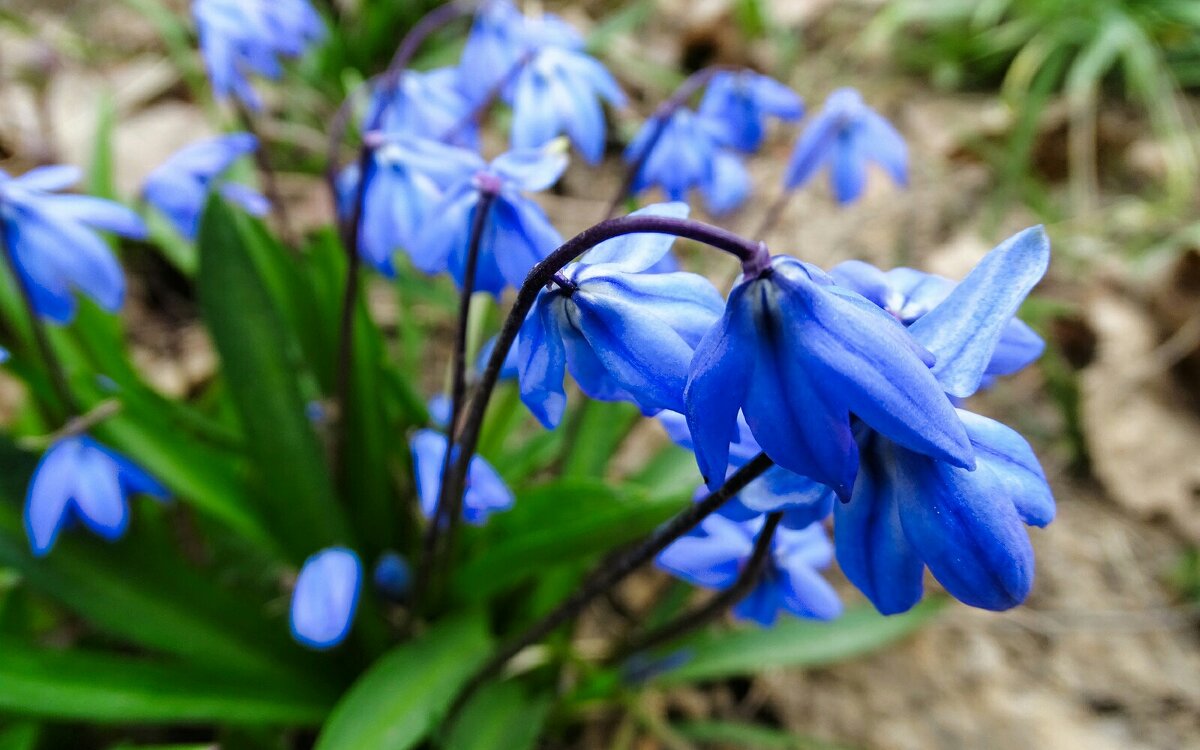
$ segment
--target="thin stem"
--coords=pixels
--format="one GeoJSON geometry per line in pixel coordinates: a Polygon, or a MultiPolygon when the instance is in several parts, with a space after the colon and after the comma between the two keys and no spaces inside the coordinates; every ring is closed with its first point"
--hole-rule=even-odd
{"type": "Polygon", "coordinates": [[[785,188],[776,198],[769,207],[762,221],[754,233],[753,236],[761,240],[765,238],[769,233],[775,229],[783,215],[783,213],[794,192],[793,190],[785,188]]]}
{"type": "Polygon", "coordinates": [[[782,512],[776,512],[768,515],[757,539],[750,557],[733,585],[710,599],[705,605],[647,633],[619,651],[613,661],[622,661],[631,654],[647,650],[676,639],[711,622],[748,595],[757,585],[770,555],[774,536],[782,518],[782,512]]]}
{"type": "Polygon", "coordinates": [[[17,265],[7,222],[0,212],[0,249],[4,256],[7,267],[18,288],[21,300],[30,322],[30,327],[37,347],[46,366],[52,386],[68,416],[79,413],[80,409],[77,404],[64,369],[54,350],[44,323],[37,311],[33,299],[32,292],[17,265]]]}
{"type": "Polygon", "coordinates": [[[587,606],[617,585],[673,542],[691,530],[774,464],[765,454],[760,453],[727,479],[721,487],[685,509],[615,561],[596,570],[584,580],[576,592],[518,636],[499,649],[474,675],[459,696],[455,706],[461,706],[477,688],[498,673],[513,656],[580,614],[587,606]]]}
{"type": "Polygon", "coordinates": [[[279,187],[278,174],[268,153],[269,145],[252,114],[242,102],[235,97],[237,114],[244,130],[254,136],[257,142],[257,147],[254,151],[254,157],[262,182],[264,191],[269,202],[285,246],[296,251],[299,245],[290,214],[279,187]]]}
{"type": "Polygon", "coordinates": [[[607,208],[605,218],[612,218],[631,192],[639,174],[661,137],[674,113],[685,104],[719,72],[733,70],[731,66],[718,65],[707,67],[694,73],[685,80],[668,99],[658,106],[650,119],[654,124],[648,139],[633,161],[627,167],[622,183],[607,208]]]}

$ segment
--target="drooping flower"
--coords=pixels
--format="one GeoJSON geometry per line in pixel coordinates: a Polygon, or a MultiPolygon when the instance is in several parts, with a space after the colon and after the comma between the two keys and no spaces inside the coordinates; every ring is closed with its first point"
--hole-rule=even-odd
{"type": "MultiPolygon", "coordinates": [[[[564,375],[568,368],[584,393],[594,399],[633,401],[649,414],[662,409],[681,411],[689,361],[699,341],[721,313],[721,297],[706,278],[685,272],[653,274],[640,273],[668,251],[674,238],[668,235],[630,234],[600,244],[561,272],[559,281],[539,295],[520,332],[519,375],[522,400],[545,427],[554,428],[560,420],[565,406],[564,375]]],[[[675,203],[652,206],[636,213],[680,217],[687,216],[687,205],[675,203]]]]}
{"type": "Polygon", "coordinates": [[[357,609],[362,583],[362,566],[356,552],[343,547],[331,547],[314,554],[305,561],[297,578],[293,592],[290,611],[290,625],[293,638],[302,645],[319,650],[331,648],[341,643],[349,633],[357,609]]]}
{"type": "Polygon", "coordinates": [[[109,247],[94,231],[103,230],[127,237],[140,239],[146,236],[146,227],[134,212],[114,202],[89,196],[57,193],[80,180],[79,169],[64,166],[34,168],[17,179],[0,170],[0,218],[2,239],[32,297],[34,307],[39,315],[57,323],[70,323],[76,311],[75,291],[82,292],[107,311],[114,312],[122,306],[126,282],[121,268],[109,247]]]}
{"type": "Polygon", "coordinates": [[[388,551],[381,555],[376,565],[373,575],[373,580],[376,590],[389,600],[396,602],[404,602],[410,594],[413,578],[411,567],[404,557],[393,551],[388,551]]]}
{"type": "Polygon", "coordinates": [[[424,72],[405,71],[394,87],[382,86],[376,90],[364,121],[373,124],[380,132],[410,135],[415,137],[440,141],[475,149],[478,145],[478,124],[469,119],[474,106],[462,91],[459,69],[447,67],[424,72]]]}
{"type": "MultiPolygon", "coordinates": [[[[1053,519],[1056,510],[1050,489],[1030,445],[1008,426],[960,409],[957,414],[971,441],[977,464],[972,472],[905,448],[862,425],[855,433],[863,464],[850,501],[835,507],[835,533],[839,563],[849,579],[865,593],[882,613],[904,612],[921,599],[923,568],[927,567],[952,596],[972,606],[1001,611],[1022,602],[1033,583],[1034,560],[1026,525],[1045,526],[1053,519]]],[[[977,390],[995,359],[997,346],[1006,336],[1018,306],[1045,272],[1049,258],[1049,243],[1039,227],[1015,235],[990,253],[949,295],[910,325],[910,333],[937,357],[933,371],[947,393],[963,399],[977,390]]]]}
{"type": "Polygon", "coordinates": [[[86,527],[106,540],[113,541],[124,535],[129,519],[128,496],[135,494],[146,494],[164,501],[168,496],[166,489],[147,473],[128,459],[88,437],[83,435],[61,439],[48,449],[37,466],[27,492],[25,511],[25,526],[34,556],[42,557],[51,551],[61,530],[75,520],[81,521],[86,527]]]}
{"type": "Polygon", "coordinates": [[[631,188],[635,194],[654,186],[659,186],[671,201],[684,201],[692,188],[700,190],[710,211],[715,214],[727,213],[742,204],[750,191],[749,176],[739,157],[725,146],[727,126],[717,120],[700,115],[687,108],[679,108],[672,113],[669,120],[660,126],[658,118],[650,118],[626,149],[625,161],[632,164],[640,160],[642,164],[631,188]],[[651,144],[660,127],[661,131],[651,144]],[[650,153],[643,155],[648,147],[650,153]]]}
{"type": "Polygon", "coordinates": [[[303,54],[310,44],[322,38],[325,32],[322,20],[307,0],[194,0],[192,10],[197,26],[202,54],[215,95],[220,99],[235,97],[252,110],[261,109],[261,100],[246,77],[252,73],[270,79],[277,79],[283,74],[279,57],[294,58],[303,54]]]}
{"type": "MultiPolygon", "coordinates": [[[[470,525],[483,525],[491,513],[508,509],[514,504],[514,497],[497,472],[478,454],[471,459],[468,469],[462,507],[462,519],[470,525]]],[[[422,513],[429,519],[435,516],[441,488],[441,477],[448,441],[445,435],[432,430],[419,430],[413,437],[410,444],[415,467],[414,476],[422,513]]]]}
{"type": "Polygon", "coordinates": [[[437,273],[448,269],[459,285],[463,283],[475,216],[485,192],[494,196],[482,233],[475,275],[475,290],[499,295],[506,286],[519,287],[532,267],[562,243],[562,239],[538,204],[523,193],[545,190],[556,182],[567,166],[564,141],[554,141],[542,148],[507,152],[486,165],[478,156],[473,169],[448,188],[440,201],[431,209],[420,235],[409,250],[415,265],[427,273],[437,273]]]}
{"type": "MultiPolygon", "coordinates": [[[[765,627],[774,625],[781,611],[798,617],[825,620],[833,619],[842,613],[841,602],[832,587],[817,571],[828,566],[833,558],[833,548],[820,525],[815,524],[799,530],[777,528],[766,564],[754,589],[732,609],[734,615],[741,619],[754,621],[765,627]]],[[[742,523],[717,514],[708,517],[693,531],[677,540],[658,555],[656,563],[659,567],[697,586],[724,591],[734,584],[752,556],[756,538],[765,524],[762,516],[742,523]]]]}
{"type": "Polygon", "coordinates": [[[237,159],[254,151],[258,147],[257,139],[249,133],[235,133],[195,142],[178,151],[149,175],[143,185],[143,197],[162,213],[182,236],[190,240],[195,239],[204,205],[210,190],[215,189],[228,200],[240,206],[252,215],[263,216],[269,211],[269,204],[261,194],[245,185],[220,180],[237,159]]]}
{"type": "Polygon", "coordinates": [[[702,474],[712,489],[723,481],[740,408],[762,450],[780,466],[831,487],[842,499],[849,498],[858,466],[858,455],[851,429],[851,415],[904,446],[962,467],[972,466],[971,446],[953,407],[929,368],[934,360],[895,319],[855,292],[837,286],[829,276],[816,267],[785,256],[778,256],[734,285],[720,323],[707,332],[692,363],[686,395],[688,421],[702,474]]]}
{"type": "Polygon", "coordinates": [[[766,131],[768,117],[775,117],[785,121],[795,121],[804,115],[803,101],[791,88],[769,77],[750,70],[736,71],[722,71],[713,76],[701,101],[699,112],[702,117],[723,124],[727,145],[747,153],[755,152],[761,147],[766,131]]]}
{"type": "Polygon", "coordinates": [[[897,185],[907,185],[907,147],[902,137],[888,121],[864,103],[860,94],[852,88],[842,88],[832,93],[819,113],[809,123],[797,142],[784,177],[785,188],[789,190],[805,185],[822,167],[828,166],[832,190],[839,203],[845,204],[857,200],[864,190],[869,162],[875,162],[888,172],[897,185]]]}

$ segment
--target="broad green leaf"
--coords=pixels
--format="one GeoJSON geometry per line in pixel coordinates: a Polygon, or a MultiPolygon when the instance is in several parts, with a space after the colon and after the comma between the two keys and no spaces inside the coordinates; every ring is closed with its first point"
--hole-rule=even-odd
{"type": "Polygon", "coordinates": [[[414,747],[439,724],[464,682],[488,655],[491,646],[483,615],[441,621],[430,631],[416,640],[399,646],[377,661],[348,691],[333,710],[316,743],[316,750],[403,750],[414,747]]]}
{"type": "Polygon", "coordinates": [[[35,750],[40,740],[41,732],[39,725],[31,722],[18,722],[0,729],[0,750],[35,750]]]}
{"type": "Polygon", "coordinates": [[[717,744],[759,750],[846,750],[845,747],[809,737],[791,734],[783,730],[749,724],[713,720],[715,721],[694,721],[674,725],[674,730],[685,739],[695,742],[717,744]]]}
{"type": "Polygon", "coordinates": [[[285,327],[250,254],[250,231],[247,218],[213,197],[206,208],[199,233],[200,265],[197,281],[201,307],[222,361],[222,371],[243,423],[248,451],[261,484],[257,496],[292,560],[296,563],[312,552],[335,543],[351,543],[344,517],[336,499],[326,460],[308,418],[298,379],[298,344],[285,327]]]}
{"type": "Polygon", "coordinates": [[[685,641],[678,647],[689,650],[691,657],[675,669],[663,673],[654,680],[661,684],[673,684],[757,673],[769,668],[822,666],[847,660],[885,646],[913,632],[931,620],[942,609],[943,601],[930,598],[905,614],[885,617],[866,607],[852,609],[835,621],[825,622],[786,618],[770,629],[749,627],[726,632],[708,632],[685,641]]]}
{"type": "Polygon", "coordinates": [[[561,477],[586,478],[603,478],[617,448],[642,415],[636,404],[632,404],[586,400],[579,408],[566,428],[570,437],[561,472],[561,477]]]}
{"type": "Polygon", "coordinates": [[[530,698],[519,683],[507,681],[492,683],[479,690],[466,704],[449,731],[444,750],[529,750],[535,747],[550,706],[549,696],[530,698]]]}
{"type": "Polygon", "coordinates": [[[0,711],[26,717],[119,724],[218,722],[225,724],[267,724],[312,725],[319,723],[328,710],[329,698],[318,682],[297,680],[268,686],[227,672],[208,671],[181,665],[79,650],[59,651],[37,647],[9,637],[0,637],[0,711]]]}

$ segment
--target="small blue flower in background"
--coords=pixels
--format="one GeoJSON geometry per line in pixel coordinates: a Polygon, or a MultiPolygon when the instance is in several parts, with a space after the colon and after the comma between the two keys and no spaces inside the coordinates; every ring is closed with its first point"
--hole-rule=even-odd
{"type": "Polygon", "coordinates": [[[749,70],[735,72],[727,71],[716,73],[708,85],[698,110],[702,117],[724,125],[727,145],[747,153],[753,153],[760,148],[765,137],[768,117],[775,117],[785,121],[799,120],[804,114],[803,100],[792,89],[771,78],[749,70]]]}
{"type": "Polygon", "coordinates": [[[804,185],[823,167],[828,166],[833,193],[839,203],[846,204],[857,200],[864,190],[869,162],[875,162],[888,172],[897,185],[907,185],[907,147],[902,137],[888,121],[864,103],[860,94],[853,89],[844,88],[831,93],[821,110],[808,124],[797,142],[784,178],[785,188],[791,190],[804,185]]]}
{"type": "Polygon", "coordinates": [[[235,133],[195,142],[178,151],[149,175],[143,186],[143,197],[165,216],[182,236],[190,240],[195,240],[202,211],[210,190],[215,189],[228,200],[240,206],[253,216],[264,216],[269,210],[269,204],[263,196],[245,185],[219,181],[220,177],[241,157],[254,151],[258,147],[257,139],[249,133],[235,133]]]}
{"type": "Polygon", "coordinates": [[[411,591],[413,576],[412,570],[407,560],[399,554],[393,551],[389,551],[381,555],[376,565],[373,575],[373,581],[377,591],[390,600],[396,602],[405,602],[411,591]]]}
{"type": "Polygon", "coordinates": [[[474,216],[485,191],[495,195],[482,233],[475,278],[475,290],[498,295],[508,286],[520,287],[531,268],[562,243],[562,237],[554,228],[540,206],[523,193],[544,190],[557,182],[567,164],[565,142],[553,141],[541,148],[507,152],[486,165],[478,155],[473,168],[447,189],[439,202],[431,208],[422,231],[409,250],[414,264],[424,272],[434,274],[448,269],[459,285],[463,284],[474,216]]]}
{"type": "MultiPolygon", "coordinates": [[[[1008,609],[1024,600],[1033,585],[1034,559],[1026,525],[1045,526],[1053,520],[1056,506],[1041,467],[1027,442],[1011,428],[961,409],[956,413],[972,444],[977,466],[971,472],[910,450],[866,428],[855,431],[862,467],[851,500],[835,507],[835,534],[839,564],[847,576],[884,614],[904,612],[921,599],[923,570],[927,567],[952,596],[969,605],[994,610],[1008,609]]],[[[908,327],[914,338],[936,356],[933,372],[948,394],[964,399],[979,389],[1021,302],[1043,275],[1049,262],[1049,243],[1041,228],[1032,228],[1009,239],[987,255],[973,271],[944,298],[908,327]]]]}
{"type": "MultiPolygon", "coordinates": [[[[483,525],[491,513],[509,509],[514,503],[513,495],[495,470],[481,456],[475,455],[469,464],[462,508],[463,520],[472,525],[483,525]]],[[[415,467],[414,476],[422,513],[429,518],[433,518],[436,512],[441,486],[441,477],[448,441],[445,435],[432,430],[421,430],[414,434],[410,444],[415,467]]]]}
{"type": "Polygon", "coordinates": [[[51,166],[34,169],[14,179],[0,169],[0,216],[8,246],[23,282],[31,293],[34,307],[39,315],[56,323],[67,324],[74,318],[76,307],[74,292],[81,291],[108,312],[116,312],[124,302],[125,279],[121,268],[109,247],[94,230],[106,230],[125,237],[140,239],[147,237],[146,227],[136,213],[114,202],[89,196],[57,193],[79,181],[80,170],[65,166],[51,166]]]}
{"type": "MultiPolygon", "coordinates": [[[[499,373],[499,380],[509,380],[516,379],[519,373],[518,360],[520,345],[520,339],[519,334],[507,353],[499,373]]],[[[476,372],[481,375],[485,370],[495,348],[496,342],[496,337],[492,337],[481,348],[477,357],[476,372]]]]}
{"type": "MultiPolygon", "coordinates": [[[[779,528],[774,537],[770,554],[757,586],[731,610],[737,618],[756,622],[765,627],[773,626],[781,611],[803,618],[827,620],[836,618],[842,611],[841,602],[832,587],[817,571],[828,566],[834,557],[833,548],[820,525],[815,524],[799,530],[779,528]]],[[[656,558],[659,567],[697,586],[720,590],[733,586],[752,555],[756,538],[765,524],[762,516],[748,522],[738,522],[719,515],[712,515],[705,519],[696,529],[673,543],[656,558]]]]}
{"type": "Polygon", "coordinates": [[[453,406],[451,398],[445,394],[438,394],[429,400],[427,406],[430,422],[434,425],[443,429],[448,426],[452,417],[452,410],[453,406]]]}
{"type": "MultiPolygon", "coordinates": [[[[642,273],[668,251],[675,238],[668,235],[639,234],[622,236],[600,244],[561,272],[562,283],[541,291],[520,332],[519,375],[522,400],[543,425],[551,429],[559,423],[565,407],[564,375],[567,368],[585,394],[594,399],[632,401],[650,414],[662,409],[683,411],[683,389],[694,350],[705,333],[720,316],[721,296],[706,278],[685,272],[652,274],[642,273]]],[[[687,205],[674,203],[648,207],[636,213],[680,217],[687,216],[687,205]]]]}
{"type": "Polygon", "coordinates": [[[362,565],[356,553],[343,547],[331,547],[312,555],[305,561],[297,578],[292,596],[290,612],[290,625],[293,638],[301,644],[314,649],[322,650],[336,646],[345,639],[353,623],[362,586],[362,565]]]}
{"type": "Polygon", "coordinates": [[[168,496],[167,490],[142,469],[123,456],[86,436],[62,438],[48,449],[37,466],[27,492],[25,511],[25,525],[34,555],[40,557],[51,551],[61,530],[75,518],[105,540],[113,541],[124,535],[129,519],[128,497],[133,494],[146,494],[164,501],[168,496]]]}
{"type": "Polygon", "coordinates": [[[217,99],[235,97],[252,110],[261,109],[261,99],[245,76],[255,74],[271,79],[278,79],[282,73],[279,57],[295,58],[301,56],[311,43],[322,38],[325,32],[323,21],[306,0],[193,0],[192,11],[197,25],[201,51],[217,99]]]}
{"type": "Polygon", "coordinates": [[[509,0],[488,0],[480,4],[460,59],[459,69],[462,88],[473,104],[482,103],[495,87],[503,83],[504,76],[517,64],[526,52],[526,40],[523,31],[526,19],[509,0]]]}
{"type": "Polygon", "coordinates": [[[709,331],[695,353],[686,393],[688,423],[695,442],[698,465],[713,490],[723,481],[740,408],[757,442],[778,465],[831,487],[843,500],[849,498],[858,467],[858,454],[851,428],[851,415],[904,446],[962,467],[974,465],[970,443],[949,399],[929,368],[934,360],[895,319],[855,292],[836,286],[829,276],[816,267],[785,256],[776,256],[765,270],[734,285],[720,323],[709,331]]]}
{"type": "Polygon", "coordinates": [[[424,72],[405,71],[394,88],[382,87],[375,92],[364,121],[375,125],[376,129],[385,133],[404,134],[474,148],[478,147],[478,123],[466,121],[474,106],[463,92],[458,69],[447,67],[424,72]]]}
{"type": "Polygon", "coordinates": [[[659,186],[671,201],[684,201],[692,188],[700,189],[709,210],[715,214],[727,213],[742,204],[750,192],[750,178],[740,158],[725,146],[728,139],[726,123],[700,115],[684,107],[674,111],[647,155],[642,156],[660,125],[656,118],[648,120],[627,148],[624,157],[629,164],[644,160],[631,188],[635,194],[654,186],[659,186]]]}

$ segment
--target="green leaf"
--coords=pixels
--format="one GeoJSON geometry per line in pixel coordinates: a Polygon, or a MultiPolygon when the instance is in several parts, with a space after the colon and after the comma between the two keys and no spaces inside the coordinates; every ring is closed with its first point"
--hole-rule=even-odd
{"type": "Polygon", "coordinates": [[[696,742],[763,750],[845,750],[844,746],[829,743],[809,737],[794,735],[781,730],[756,725],[722,721],[694,721],[675,725],[674,730],[685,739],[696,742]]]}
{"type": "Polygon", "coordinates": [[[769,668],[822,666],[847,660],[885,646],[913,632],[931,620],[942,609],[943,601],[930,598],[905,614],[885,617],[866,607],[851,610],[833,622],[821,622],[787,618],[771,629],[748,628],[716,633],[708,632],[685,641],[678,647],[690,650],[691,658],[675,669],[664,673],[655,680],[660,684],[669,684],[707,680],[757,673],[769,668]]]}
{"type": "Polygon", "coordinates": [[[99,197],[113,200],[117,199],[114,175],[113,140],[113,133],[116,115],[114,97],[106,92],[100,99],[98,109],[95,132],[93,138],[93,149],[87,188],[89,194],[99,197]]]}
{"type": "Polygon", "coordinates": [[[266,686],[233,674],[201,670],[180,665],[76,650],[61,651],[39,648],[12,638],[0,636],[0,711],[29,717],[102,723],[196,723],[317,725],[328,711],[329,698],[311,680],[266,686]]]}
{"type": "Polygon", "coordinates": [[[490,684],[480,690],[464,707],[449,732],[444,750],[529,750],[535,747],[550,707],[549,696],[541,696],[531,699],[519,683],[509,681],[490,684]]]}
{"type": "Polygon", "coordinates": [[[413,747],[437,726],[464,683],[488,654],[491,645],[483,615],[475,615],[441,622],[431,631],[414,641],[399,646],[380,659],[351,688],[333,710],[316,743],[316,750],[402,750],[413,747]]]}
{"type": "Polygon", "coordinates": [[[208,202],[199,233],[200,264],[197,282],[201,306],[223,365],[223,373],[239,413],[247,439],[247,449],[261,482],[259,500],[293,561],[299,561],[312,552],[335,543],[351,543],[344,516],[336,500],[326,461],[308,418],[298,379],[298,344],[285,327],[251,256],[248,220],[215,197],[208,202]]]}
{"type": "Polygon", "coordinates": [[[632,404],[586,400],[566,427],[570,434],[569,447],[564,458],[561,476],[579,478],[603,478],[617,448],[641,417],[640,408],[632,404]]]}
{"type": "Polygon", "coordinates": [[[0,729],[0,750],[35,750],[38,744],[41,733],[40,727],[36,724],[31,722],[19,722],[0,729]]]}

